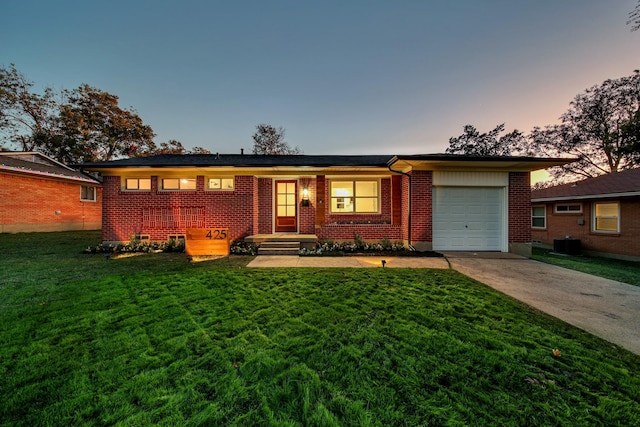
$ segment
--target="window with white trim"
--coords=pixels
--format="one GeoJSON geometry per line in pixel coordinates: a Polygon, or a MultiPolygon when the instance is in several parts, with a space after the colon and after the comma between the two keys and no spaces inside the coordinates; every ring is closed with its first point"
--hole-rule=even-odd
{"type": "Polygon", "coordinates": [[[335,181],[330,181],[331,209],[331,213],[377,213],[379,210],[379,191],[378,193],[379,184],[377,180],[357,180],[349,181],[345,180],[335,181]]]}
{"type": "Polygon", "coordinates": [[[211,177],[207,179],[207,189],[217,191],[234,191],[234,177],[224,177],[226,178],[218,177],[211,177]]]}
{"type": "Polygon", "coordinates": [[[571,203],[567,204],[556,204],[555,207],[555,213],[581,213],[582,211],[582,204],[580,203],[571,203]]]}
{"type": "Polygon", "coordinates": [[[125,178],[125,190],[136,191],[151,191],[151,178],[125,178]]]}
{"type": "Polygon", "coordinates": [[[162,186],[162,190],[196,190],[196,178],[164,178],[161,180],[162,186]]]}
{"type": "Polygon", "coordinates": [[[82,185],[81,188],[80,200],[83,201],[90,201],[95,202],[96,200],[96,187],[92,186],[86,186],[82,185]]]}
{"type": "Polygon", "coordinates": [[[546,206],[544,205],[531,206],[531,224],[532,228],[546,228],[546,206]]]}
{"type": "Polygon", "coordinates": [[[592,227],[593,231],[597,232],[618,233],[619,231],[619,202],[607,202],[605,203],[593,203],[593,220],[592,227]]]}

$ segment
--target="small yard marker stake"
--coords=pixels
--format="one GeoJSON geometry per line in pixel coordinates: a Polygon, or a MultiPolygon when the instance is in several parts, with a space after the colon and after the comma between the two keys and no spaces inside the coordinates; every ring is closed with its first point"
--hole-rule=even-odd
{"type": "Polygon", "coordinates": [[[387,261],[383,259],[382,261],[381,259],[382,268],[385,268],[385,265],[387,261]]]}

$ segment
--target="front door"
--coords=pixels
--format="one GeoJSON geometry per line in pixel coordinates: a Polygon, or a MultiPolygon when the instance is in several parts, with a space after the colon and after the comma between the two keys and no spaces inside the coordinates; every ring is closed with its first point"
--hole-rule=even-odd
{"type": "Polygon", "coordinates": [[[293,180],[282,181],[276,181],[276,211],[275,232],[297,232],[297,182],[293,180]]]}

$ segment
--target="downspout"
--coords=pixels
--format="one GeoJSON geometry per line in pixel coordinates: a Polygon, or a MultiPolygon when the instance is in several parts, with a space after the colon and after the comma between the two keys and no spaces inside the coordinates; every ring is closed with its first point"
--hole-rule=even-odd
{"type": "Polygon", "coordinates": [[[407,210],[408,215],[407,219],[408,231],[408,246],[411,251],[416,251],[416,249],[412,246],[411,241],[411,183],[411,174],[404,172],[392,169],[392,165],[388,164],[388,169],[390,172],[402,174],[408,178],[408,206],[407,204],[408,212],[407,210]]]}

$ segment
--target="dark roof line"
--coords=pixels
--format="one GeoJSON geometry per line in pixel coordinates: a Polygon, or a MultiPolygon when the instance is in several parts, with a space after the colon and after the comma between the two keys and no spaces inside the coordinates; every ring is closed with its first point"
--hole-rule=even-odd
{"type": "Polygon", "coordinates": [[[452,160],[477,161],[521,161],[534,162],[565,161],[569,159],[554,159],[517,156],[472,156],[453,154],[388,155],[284,155],[220,154],[170,154],[122,159],[98,162],[89,162],[75,166],[87,169],[98,168],[131,167],[179,167],[183,166],[198,167],[297,167],[387,167],[400,160],[435,161],[448,161],[452,160]]]}

